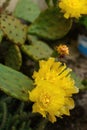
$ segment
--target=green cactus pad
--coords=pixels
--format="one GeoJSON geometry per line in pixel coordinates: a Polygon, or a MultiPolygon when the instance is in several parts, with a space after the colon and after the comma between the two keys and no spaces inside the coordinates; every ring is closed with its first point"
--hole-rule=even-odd
{"type": "Polygon", "coordinates": [[[79,19],[79,23],[85,26],[87,30],[87,16],[84,16],[79,19]]]}
{"type": "Polygon", "coordinates": [[[29,22],[33,22],[38,16],[40,14],[40,10],[38,6],[33,2],[31,1],[33,0],[24,0],[26,1],[22,0],[19,0],[18,4],[17,5],[13,14],[15,16],[19,18],[21,18],[29,22]]]}
{"type": "Polygon", "coordinates": [[[76,85],[80,90],[84,90],[87,89],[82,83],[82,79],[81,78],[77,76],[75,72],[71,72],[71,76],[73,80],[74,78],[75,83],[75,87],[76,85]]]}
{"type": "Polygon", "coordinates": [[[30,34],[36,35],[40,37],[45,39],[54,40],[59,39],[65,36],[69,31],[71,27],[72,23],[73,22],[69,19],[70,20],[65,19],[61,13],[60,13],[58,8],[50,8],[46,10],[39,15],[39,16],[31,26],[29,27],[28,32],[30,34]]]}
{"type": "Polygon", "coordinates": [[[29,42],[29,43],[33,43],[31,42],[35,43],[38,39],[38,37],[34,35],[29,35],[28,34],[27,39],[29,42]]]}
{"type": "Polygon", "coordinates": [[[0,65],[0,90],[1,90],[7,94],[11,96],[20,100],[26,101],[30,100],[29,99],[28,91],[32,90],[34,86],[33,85],[33,81],[23,74],[15,70],[1,64],[0,65]]]}
{"type": "Polygon", "coordinates": [[[22,57],[19,47],[16,45],[11,45],[9,49],[5,58],[5,64],[10,67],[16,70],[19,70],[22,64],[22,57]]]}
{"type": "Polygon", "coordinates": [[[37,41],[34,43],[31,44],[33,45],[24,45],[21,47],[22,51],[30,57],[34,59],[35,60],[46,59],[50,57],[52,55],[53,51],[47,44],[41,41],[37,41]]]}
{"type": "Polygon", "coordinates": [[[4,35],[1,29],[0,32],[0,44],[3,38],[3,34],[4,35]]]}
{"type": "Polygon", "coordinates": [[[24,44],[26,39],[27,27],[20,22],[20,20],[19,20],[14,17],[9,15],[3,14],[2,16],[1,14],[1,19],[0,24],[1,28],[6,36],[8,36],[6,37],[14,43],[19,45],[24,44]]]}
{"type": "Polygon", "coordinates": [[[7,53],[11,44],[10,42],[3,39],[0,46],[0,58],[4,59],[3,60],[4,62],[4,60],[7,55],[7,53]]]}

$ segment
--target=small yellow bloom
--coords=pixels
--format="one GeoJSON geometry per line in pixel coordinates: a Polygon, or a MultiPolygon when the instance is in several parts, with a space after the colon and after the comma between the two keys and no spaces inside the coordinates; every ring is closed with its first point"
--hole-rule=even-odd
{"type": "Polygon", "coordinates": [[[56,47],[57,52],[61,55],[69,55],[69,50],[67,46],[65,45],[60,45],[56,47]]]}
{"type": "Polygon", "coordinates": [[[68,19],[69,17],[73,17],[78,18],[82,15],[80,14],[87,14],[87,0],[60,0],[58,4],[59,7],[61,8],[62,12],[66,13],[64,15],[64,17],[68,19]]]}
{"type": "Polygon", "coordinates": [[[67,69],[65,63],[63,66],[61,62],[55,62],[55,59],[53,58],[49,58],[47,61],[43,60],[42,60],[39,62],[40,66],[40,68],[38,72],[35,71],[33,75],[33,77],[35,80],[35,85],[36,87],[30,92],[29,93],[29,98],[33,103],[34,101],[33,108],[33,112],[39,112],[43,117],[47,117],[51,122],[55,122],[56,120],[56,116],[60,117],[65,114],[66,115],[70,115],[70,114],[69,110],[73,108],[74,108],[74,102],[72,98],[72,94],[77,93],[78,91],[77,87],[75,87],[75,84],[73,79],[71,78],[70,73],[71,69],[67,69]]]}

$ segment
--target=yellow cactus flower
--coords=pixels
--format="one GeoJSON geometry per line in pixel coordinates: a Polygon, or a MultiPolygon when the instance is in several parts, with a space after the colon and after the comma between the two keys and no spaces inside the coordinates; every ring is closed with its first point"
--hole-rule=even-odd
{"type": "Polygon", "coordinates": [[[65,45],[58,45],[60,46],[56,46],[56,48],[57,52],[61,55],[69,55],[69,50],[67,46],[65,45]]]}
{"type": "Polygon", "coordinates": [[[62,12],[66,13],[64,15],[64,17],[68,19],[70,17],[78,18],[82,15],[80,14],[87,14],[87,0],[60,0],[58,4],[59,7],[61,8],[62,12]]]}
{"type": "Polygon", "coordinates": [[[65,63],[63,66],[61,62],[56,62],[54,58],[49,58],[47,61],[43,60],[42,60],[39,62],[40,66],[40,68],[38,72],[35,71],[33,75],[33,77],[35,80],[35,85],[36,87],[30,92],[29,93],[29,101],[30,99],[33,103],[34,101],[33,108],[33,112],[39,112],[43,117],[47,117],[51,122],[55,122],[56,120],[56,116],[60,117],[65,114],[66,115],[70,115],[70,114],[69,110],[73,108],[74,108],[74,100],[72,98],[72,94],[77,93],[78,91],[77,87],[75,87],[75,84],[73,79],[71,78],[70,73],[71,69],[66,68],[66,67],[65,63]]]}

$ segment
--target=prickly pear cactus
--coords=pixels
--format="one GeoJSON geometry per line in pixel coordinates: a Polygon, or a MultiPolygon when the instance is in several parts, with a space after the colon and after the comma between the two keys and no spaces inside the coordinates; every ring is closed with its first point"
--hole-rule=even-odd
{"type": "Polygon", "coordinates": [[[87,16],[84,16],[79,19],[79,23],[83,25],[87,28],[87,16]]]}
{"type": "Polygon", "coordinates": [[[3,39],[0,45],[0,58],[3,59],[4,62],[4,60],[7,55],[7,53],[11,44],[10,42],[5,40],[4,42],[4,39],[3,39]]]}
{"type": "Polygon", "coordinates": [[[19,47],[16,45],[11,45],[9,49],[5,58],[5,64],[10,67],[16,70],[19,70],[22,64],[22,57],[19,47]]]}
{"type": "Polygon", "coordinates": [[[28,42],[31,43],[33,42],[34,44],[38,39],[38,37],[34,35],[28,35],[27,38],[28,42]]]}
{"type": "Polygon", "coordinates": [[[26,1],[22,0],[18,0],[20,1],[18,2],[16,7],[13,13],[13,15],[19,18],[21,18],[29,22],[33,22],[38,16],[40,14],[40,10],[38,6],[31,0],[24,0],[26,1]]]}
{"type": "Polygon", "coordinates": [[[41,41],[37,41],[34,43],[31,44],[33,45],[24,45],[21,47],[22,51],[30,57],[31,57],[35,60],[46,59],[52,55],[53,51],[47,44],[41,41]]]}
{"type": "Polygon", "coordinates": [[[20,22],[21,21],[16,18],[12,16],[6,14],[2,14],[1,17],[0,25],[2,30],[3,30],[4,34],[6,35],[8,39],[12,41],[14,43],[20,45],[24,44],[26,39],[27,27],[20,22]]]}
{"type": "Polygon", "coordinates": [[[33,81],[26,76],[22,74],[22,73],[8,67],[1,64],[0,65],[0,90],[1,90],[7,94],[11,96],[20,100],[26,101],[30,100],[29,99],[28,91],[32,90],[33,86],[33,81]]]}
{"type": "Polygon", "coordinates": [[[75,82],[75,85],[81,90],[87,89],[87,87],[85,87],[82,83],[82,79],[75,74],[77,73],[71,72],[71,76],[73,80],[74,78],[75,82]]]}
{"type": "Polygon", "coordinates": [[[1,29],[0,32],[0,44],[3,38],[3,34],[4,35],[1,29]]]}
{"type": "Polygon", "coordinates": [[[39,15],[39,16],[29,28],[28,30],[28,34],[33,34],[34,36],[34,34],[42,38],[47,39],[54,40],[59,39],[65,36],[69,31],[71,27],[72,23],[73,22],[69,19],[70,20],[65,19],[61,13],[60,12],[58,8],[50,8],[46,10],[39,15]]]}

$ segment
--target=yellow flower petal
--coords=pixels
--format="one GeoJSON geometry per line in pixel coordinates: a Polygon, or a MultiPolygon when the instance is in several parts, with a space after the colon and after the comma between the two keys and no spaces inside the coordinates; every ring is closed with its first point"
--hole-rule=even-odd
{"type": "Polygon", "coordinates": [[[61,0],[58,2],[58,6],[62,9],[60,10],[65,13],[64,16],[64,17],[68,19],[69,17],[73,17],[78,18],[83,14],[87,14],[87,0],[61,0]]]}
{"type": "Polygon", "coordinates": [[[39,104],[35,103],[33,106],[33,111],[34,113],[38,112],[39,113],[44,117],[46,117],[46,113],[43,108],[41,108],[39,104]]]}
{"type": "Polygon", "coordinates": [[[55,59],[53,58],[49,58],[47,61],[43,60],[40,61],[40,68],[37,73],[36,70],[33,75],[34,80],[35,78],[35,83],[36,87],[30,92],[29,93],[29,99],[33,102],[34,102],[33,108],[33,112],[39,112],[43,117],[47,117],[51,122],[55,122],[56,121],[56,117],[54,116],[62,117],[63,114],[68,115],[70,115],[69,110],[74,108],[74,100],[72,98],[72,94],[77,93],[78,91],[78,90],[75,86],[74,80],[71,78],[70,73],[71,69],[68,69],[65,64],[63,66],[61,62],[55,62],[55,59]]]}
{"type": "Polygon", "coordinates": [[[48,117],[50,122],[51,121],[52,123],[56,122],[56,117],[54,115],[49,115],[48,117]]]}

